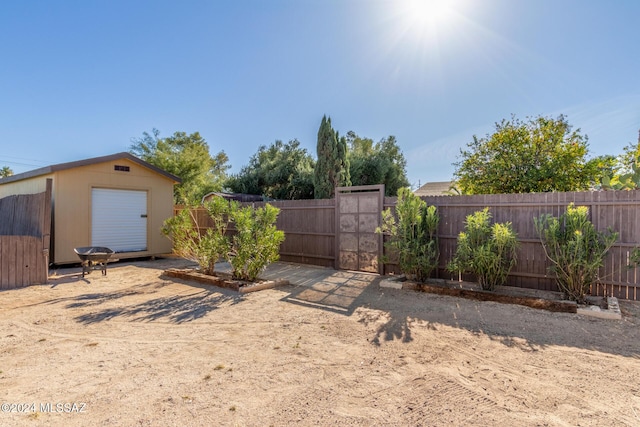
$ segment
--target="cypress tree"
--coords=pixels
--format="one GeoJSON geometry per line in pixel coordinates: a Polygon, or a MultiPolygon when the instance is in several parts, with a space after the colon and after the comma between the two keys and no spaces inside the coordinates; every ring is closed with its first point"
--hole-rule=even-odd
{"type": "Polygon", "coordinates": [[[317,199],[330,198],[334,197],[335,186],[341,186],[350,185],[346,138],[340,137],[334,130],[331,125],[331,119],[324,115],[318,132],[317,147],[317,160],[314,172],[314,196],[317,199]]]}

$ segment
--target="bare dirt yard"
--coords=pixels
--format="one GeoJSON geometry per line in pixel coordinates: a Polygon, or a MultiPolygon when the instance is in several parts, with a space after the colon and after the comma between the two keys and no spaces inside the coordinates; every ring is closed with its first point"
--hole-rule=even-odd
{"type": "Polygon", "coordinates": [[[106,278],[97,271],[82,279],[79,268],[57,270],[47,285],[0,292],[0,426],[283,426],[287,425],[422,426],[640,426],[640,304],[620,301],[623,320],[604,320],[573,314],[548,312],[520,306],[468,300],[411,291],[379,288],[380,277],[278,263],[267,274],[290,279],[291,285],[243,295],[213,287],[162,277],[164,269],[191,265],[180,258],[110,264],[106,278]]]}

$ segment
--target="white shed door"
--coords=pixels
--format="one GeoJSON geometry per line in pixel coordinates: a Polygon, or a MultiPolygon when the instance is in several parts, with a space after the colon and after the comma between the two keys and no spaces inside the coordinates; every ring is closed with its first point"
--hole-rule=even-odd
{"type": "Polygon", "coordinates": [[[92,246],[100,246],[107,247],[116,252],[134,252],[147,250],[147,191],[140,191],[105,189],[93,188],[92,193],[92,246]]]}

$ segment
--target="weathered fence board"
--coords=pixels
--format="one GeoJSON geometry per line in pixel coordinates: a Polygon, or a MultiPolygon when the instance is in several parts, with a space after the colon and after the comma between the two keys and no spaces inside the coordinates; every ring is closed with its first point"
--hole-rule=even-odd
{"type": "Polygon", "coordinates": [[[48,260],[50,244],[51,204],[52,185],[51,180],[47,180],[47,189],[44,193],[25,195],[10,196],[0,199],[0,289],[11,289],[36,284],[46,283],[48,276],[48,260]]]}
{"type": "Polygon", "coordinates": [[[0,235],[0,289],[4,290],[27,286],[34,284],[41,284],[46,282],[47,276],[47,269],[46,262],[43,262],[44,256],[41,249],[42,241],[41,237],[27,236],[4,236],[0,235]]]}

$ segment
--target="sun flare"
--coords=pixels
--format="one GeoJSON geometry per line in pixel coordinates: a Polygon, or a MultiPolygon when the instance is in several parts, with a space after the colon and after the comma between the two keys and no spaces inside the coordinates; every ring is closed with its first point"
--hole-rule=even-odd
{"type": "Polygon", "coordinates": [[[426,24],[437,23],[447,18],[447,16],[451,11],[451,0],[407,0],[407,13],[409,13],[411,18],[417,23],[426,24]]]}
{"type": "Polygon", "coordinates": [[[456,12],[456,0],[404,0],[399,3],[399,12],[402,16],[402,20],[406,26],[405,30],[420,37],[424,37],[428,35],[441,34],[454,24],[456,12]]]}

